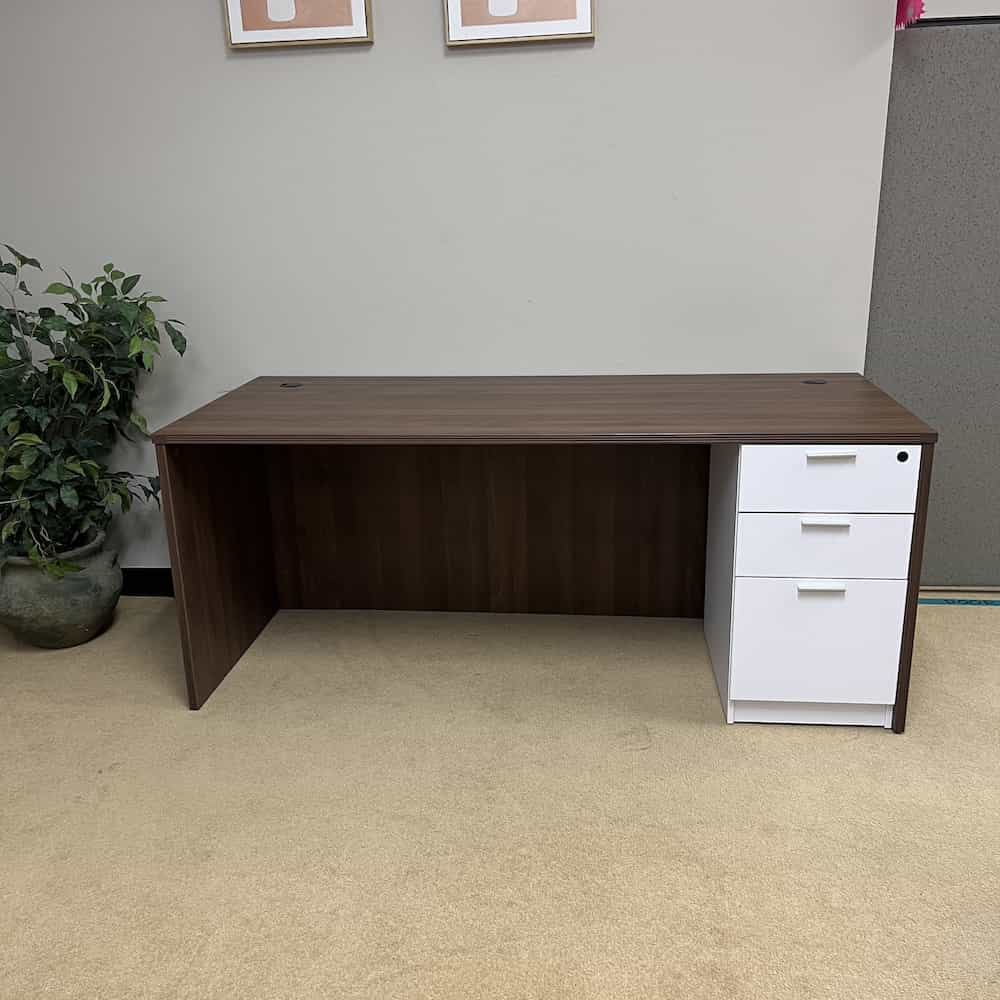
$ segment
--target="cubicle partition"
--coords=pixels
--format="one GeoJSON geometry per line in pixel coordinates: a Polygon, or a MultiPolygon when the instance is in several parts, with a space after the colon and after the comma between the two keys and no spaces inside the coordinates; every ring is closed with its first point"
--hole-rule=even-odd
{"type": "Polygon", "coordinates": [[[997,404],[1000,375],[1000,118],[995,97],[1000,90],[1000,22],[919,26],[899,35],[895,50],[867,356],[866,375],[941,431],[929,512],[923,579],[925,585],[1000,586],[1000,409],[997,404]]]}

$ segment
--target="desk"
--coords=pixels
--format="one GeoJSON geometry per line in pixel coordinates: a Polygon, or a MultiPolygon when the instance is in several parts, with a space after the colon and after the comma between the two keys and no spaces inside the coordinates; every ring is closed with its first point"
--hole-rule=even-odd
{"type": "Polygon", "coordinates": [[[884,717],[898,733],[904,727],[934,431],[859,375],[619,376],[455,378],[258,378],[155,433],[190,705],[199,709],[279,608],[310,608],[608,614],[706,618],[706,632],[727,719],[875,722],[884,717]],[[845,604],[808,602],[834,573],[866,580],[847,591],[849,604],[891,611],[888,622],[858,621],[884,659],[891,651],[893,695],[854,695],[841,685],[829,719],[822,686],[773,698],[781,676],[751,677],[738,654],[769,658],[767,636],[740,633],[740,620],[769,601],[764,583],[747,589],[742,580],[795,579],[801,605],[810,615],[845,604]],[[837,532],[881,538],[882,523],[856,520],[852,526],[814,525],[806,539],[805,512],[833,516],[846,502],[853,514],[905,517],[892,530],[905,535],[905,550],[884,553],[900,592],[899,622],[874,583],[878,566],[847,574],[869,544],[852,556],[832,538],[837,532]],[[755,554],[740,541],[763,537],[773,531],[796,569],[741,574],[740,565],[755,554]],[[803,540],[792,536],[787,522],[752,520],[769,511],[803,516],[803,540]],[[787,479],[801,495],[785,498],[768,487],[787,479]],[[896,467],[895,448],[912,460],[896,467]]]}

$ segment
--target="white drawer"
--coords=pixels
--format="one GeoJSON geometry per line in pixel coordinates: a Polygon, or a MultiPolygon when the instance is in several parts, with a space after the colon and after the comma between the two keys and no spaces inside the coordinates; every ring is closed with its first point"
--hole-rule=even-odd
{"type": "Polygon", "coordinates": [[[839,512],[914,513],[921,450],[919,445],[833,445],[813,446],[791,445],[748,445],[741,448],[738,510],[746,512],[839,512]]]}
{"type": "Polygon", "coordinates": [[[885,705],[894,704],[907,583],[901,580],[827,580],[739,578],[735,581],[730,688],[729,697],[735,701],[802,702],[885,705]]]}
{"type": "Polygon", "coordinates": [[[737,548],[735,566],[736,576],[782,577],[907,579],[908,573],[913,516],[908,514],[793,514],[743,513],[738,516],[737,548]]]}

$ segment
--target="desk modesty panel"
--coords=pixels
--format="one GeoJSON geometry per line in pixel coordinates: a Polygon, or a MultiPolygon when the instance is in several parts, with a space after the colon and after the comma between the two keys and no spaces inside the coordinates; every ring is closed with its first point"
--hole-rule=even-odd
{"type": "Polygon", "coordinates": [[[858,374],[378,378],[260,377],[155,433],[190,701],[200,707],[276,611],[282,608],[355,608],[705,617],[709,649],[728,720],[886,724],[903,731],[934,431],[858,374]],[[811,646],[824,632],[838,636],[851,669],[839,669],[836,650],[818,657],[811,646]],[[768,607],[779,617],[773,630],[760,628],[768,607]]]}

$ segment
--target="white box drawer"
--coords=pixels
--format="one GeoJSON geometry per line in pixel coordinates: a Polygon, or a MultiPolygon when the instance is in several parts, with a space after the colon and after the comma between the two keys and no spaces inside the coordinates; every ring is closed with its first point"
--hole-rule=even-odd
{"type": "Polygon", "coordinates": [[[738,516],[737,547],[735,569],[736,576],[782,577],[907,579],[908,573],[913,516],[908,514],[833,514],[829,513],[799,514],[743,513],[738,516]]]}
{"type": "Polygon", "coordinates": [[[917,484],[921,450],[919,445],[833,445],[813,446],[791,445],[748,445],[741,448],[740,463],[739,510],[745,512],[838,512],[911,513],[915,511],[917,484]]]}
{"type": "Polygon", "coordinates": [[[889,705],[895,700],[907,582],[900,580],[826,580],[739,578],[735,581],[730,688],[729,697],[735,701],[775,701],[889,705]]]}

